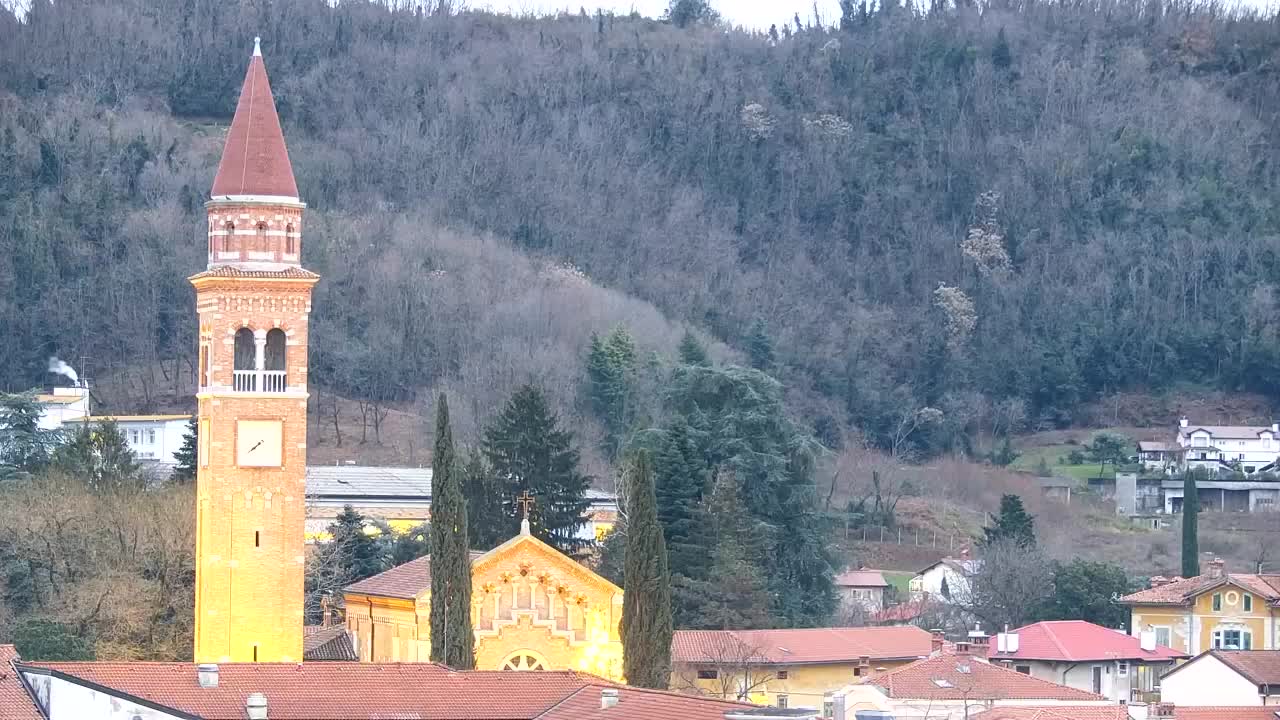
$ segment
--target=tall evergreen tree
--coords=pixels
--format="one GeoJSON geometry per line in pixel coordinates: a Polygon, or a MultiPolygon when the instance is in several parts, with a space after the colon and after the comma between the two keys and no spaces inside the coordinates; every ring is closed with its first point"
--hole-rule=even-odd
{"type": "Polygon", "coordinates": [[[616,456],[631,425],[633,383],[636,363],[636,352],[633,340],[625,328],[619,327],[613,330],[603,339],[593,333],[590,341],[586,363],[588,378],[588,394],[593,410],[605,427],[604,448],[611,458],[616,456]]]}
{"type": "Polygon", "coordinates": [[[435,443],[433,457],[431,525],[431,599],[430,616],[431,638],[431,660],[456,669],[474,669],[474,636],[471,623],[472,576],[468,543],[467,512],[459,463],[455,453],[446,396],[441,392],[438,402],[435,443]]]}
{"type": "Polygon", "coordinates": [[[338,566],[334,574],[344,579],[337,585],[340,587],[374,575],[384,570],[384,561],[381,547],[376,539],[367,532],[365,518],[348,504],[328,527],[335,550],[334,561],[338,566]]]}
{"type": "Polygon", "coordinates": [[[693,436],[693,431],[683,417],[677,417],[668,430],[663,433],[655,451],[654,464],[658,518],[662,527],[669,558],[669,567],[672,574],[704,580],[709,565],[707,523],[702,500],[708,484],[708,469],[693,436]]]}
{"type": "Polygon", "coordinates": [[[621,629],[624,651],[624,675],[629,685],[665,690],[669,683],[671,671],[671,643],[673,634],[670,579],[667,554],[662,529],[657,516],[657,504],[652,465],[647,451],[641,450],[630,461],[625,471],[628,527],[624,569],[624,596],[621,629]]]}
{"type": "Polygon", "coordinates": [[[1001,499],[999,515],[992,517],[992,524],[984,529],[983,545],[990,545],[1002,539],[1010,539],[1023,547],[1030,548],[1036,546],[1036,539],[1033,516],[1027,513],[1019,496],[1011,494],[1004,494],[1001,499]]]}
{"type": "Polygon", "coordinates": [[[572,432],[560,429],[558,420],[541,390],[527,385],[517,389],[502,412],[484,432],[482,447],[485,457],[500,485],[503,507],[503,527],[505,538],[518,533],[520,519],[515,498],[527,491],[537,500],[529,514],[533,535],[570,555],[580,554],[590,541],[578,537],[578,531],[585,522],[589,503],[585,498],[590,479],[579,470],[579,452],[574,446],[572,432]]]}
{"type": "Polygon", "coordinates": [[[742,501],[738,481],[731,472],[723,471],[716,478],[711,495],[707,500],[707,514],[712,520],[714,541],[707,580],[680,579],[682,593],[699,601],[692,604],[697,613],[687,619],[687,627],[695,629],[754,629],[770,627],[774,624],[770,611],[773,600],[760,566],[752,562],[752,558],[764,555],[768,530],[751,516],[742,501]]]}
{"type": "Polygon", "coordinates": [[[1200,509],[1198,493],[1198,481],[1202,475],[1202,471],[1190,468],[1184,475],[1182,518],[1182,536],[1181,561],[1183,577],[1194,577],[1200,574],[1198,542],[1198,516],[1200,509]]]}
{"type": "Polygon", "coordinates": [[[42,412],[34,392],[16,394],[0,394],[0,481],[10,476],[25,475],[38,471],[47,466],[58,441],[58,432],[41,429],[39,423],[42,412]]]}
{"type": "Polygon", "coordinates": [[[198,427],[197,420],[193,417],[190,421],[183,437],[182,446],[173,454],[176,462],[172,474],[172,479],[179,482],[189,482],[195,479],[197,473],[198,447],[198,427]]]}
{"type": "Polygon", "coordinates": [[[490,550],[511,537],[504,509],[503,485],[486,462],[481,452],[473,450],[468,453],[461,470],[468,518],[469,548],[477,550],[490,550]]]}
{"type": "Polygon", "coordinates": [[[768,334],[766,325],[763,320],[757,319],[752,325],[747,338],[747,351],[752,367],[767,372],[773,365],[775,361],[775,352],[772,338],[768,334]]]}
{"type": "Polygon", "coordinates": [[[1005,30],[1002,26],[998,31],[996,40],[992,50],[992,65],[1001,70],[1008,68],[1012,63],[1012,53],[1006,35],[1005,30]]]}
{"type": "Polygon", "coordinates": [[[812,448],[802,446],[793,450],[788,463],[786,483],[775,521],[781,530],[776,535],[772,554],[779,559],[769,579],[775,600],[775,615],[787,625],[794,627],[814,627],[826,623],[836,608],[836,598],[832,575],[832,565],[822,521],[817,512],[816,494],[814,484],[814,456],[812,448]]]}
{"type": "Polygon", "coordinates": [[[686,330],[680,341],[677,349],[679,361],[683,364],[694,365],[710,365],[709,357],[705,348],[691,331],[686,330]]]}

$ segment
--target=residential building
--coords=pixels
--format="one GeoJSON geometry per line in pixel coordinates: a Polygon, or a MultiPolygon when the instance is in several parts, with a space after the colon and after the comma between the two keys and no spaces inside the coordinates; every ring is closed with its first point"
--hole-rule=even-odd
{"type": "Polygon", "coordinates": [[[1119,705],[1097,706],[1064,705],[1060,706],[1005,706],[983,711],[971,716],[971,720],[1132,720],[1128,707],[1119,705]]]}
{"type": "Polygon", "coordinates": [[[1247,475],[1274,470],[1280,453],[1280,423],[1267,426],[1232,426],[1192,425],[1184,416],[1180,421],[1176,439],[1176,448],[1170,449],[1183,455],[1180,470],[1195,468],[1205,469],[1213,473],[1226,472],[1240,472],[1247,475]]]}
{"type": "Polygon", "coordinates": [[[1161,701],[1180,706],[1212,705],[1231,706],[1280,706],[1280,650],[1209,650],[1184,663],[1165,676],[1161,684],[1161,701]]]}
{"type": "MultiPolygon", "coordinates": [[[[405,532],[427,521],[430,517],[432,468],[426,467],[394,467],[345,465],[309,465],[306,470],[306,541],[327,540],[329,527],[348,504],[367,519],[386,523],[394,532],[405,532]]],[[[578,529],[578,536],[584,539],[601,539],[612,531],[618,515],[617,497],[614,493],[592,488],[586,492],[590,504],[586,523],[578,529]]]]}
{"type": "Polygon", "coordinates": [[[63,420],[63,427],[69,431],[86,424],[113,422],[125,439],[134,456],[145,464],[172,466],[178,464],[175,455],[181,448],[190,425],[191,415],[172,414],[168,415],[117,415],[95,416],[91,415],[63,420]]]}
{"type": "MultiPolygon", "coordinates": [[[[622,679],[622,643],[619,635],[623,590],[530,534],[527,519],[518,535],[486,553],[472,553],[473,599],[472,622],[475,635],[476,668],[484,670],[580,670],[616,680],[622,679]]],[[[422,662],[430,658],[431,558],[423,557],[353,584],[345,588],[346,625],[361,662],[422,662]]]]}
{"type": "Polygon", "coordinates": [[[854,720],[872,712],[886,713],[896,720],[962,720],[991,709],[1010,706],[1029,706],[1046,707],[1063,706],[1102,707],[1116,704],[1100,695],[1058,684],[987,662],[983,644],[956,643],[954,651],[946,650],[935,653],[930,657],[874,676],[859,683],[848,686],[833,696],[833,719],[838,720],[854,720]]]}
{"type": "Polygon", "coordinates": [[[1179,471],[1182,465],[1183,453],[1182,447],[1176,443],[1151,440],[1146,440],[1137,442],[1137,458],[1143,469],[1149,473],[1158,473],[1171,474],[1179,471]]]}
{"type": "Polygon", "coordinates": [[[1155,643],[1191,655],[1211,649],[1277,649],[1277,634],[1280,630],[1280,575],[1227,573],[1221,558],[1209,562],[1207,573],[1191,578],[1170,580],[1159,576],[1151,578],[1151,587],[1120,598],[1120,602],[1131,607],[1131,633],[1137,634],[1149,630],[1155,634],[1155,643]]]}
{"type": "Polygon", "coordinates": [[[959,558],[945,557],[923,569],[910,581],[909,592],[913,600],[925,597],[936,599],[949,603],[959,598],[967,598],[970,591],[970,578],[980,570],[982,561],[978,559],[970,559],[967,548],[961,550],[959,558]]]}
{"type": "Polygon", "coordinates": [[[59,430],[66,421],[86,417],[91,411],[91,398],[87,384],[78,384],[70,387],[53,387],[49,393],[40,393],[35,397],[42,413],[38,422],[38,427],[43,430],[59,430]]]}
{"type": "MultiPolygon", "coordinates": [[[[523,720],[750,720],[757,709],[747,704],[623,686],[589,675],[566,671],[534,673],[456,671],[430,662],[383,665],[332,662],[198,664],[174,662],[134,663],[118,662],[20,662],[0,668],[0,717],[10,720],[242,720],[340,718],[347,720],[381,720],[385,718],[415,718],[419,720],[469,720],[480,718],[523,720]]],[[[815,720],[815,713],[791,715],[792,720],[815,720]]],[[[12,646],[0,646],[0,658],[12,655],[12,646]]]]}
{"type": "Polygon", "coordinates": [[[877,613],[885,608],[885,593],[889,585],[881,571],[865,568],[857,570],[847,570],[835,576],[834,583],[842,611],[848,612],[877,613]]]}
{"type": "Polygon", "coordinates": [[[1158,699],[1155,693],[1160,678],[1172,669],[1177,661],[1189,657],[1186,653],[1158,645],[1153,630],[1137,637],[1081,620],[1036,622],[996,636],[996,644],[989,656],[991,661],[1031,676],[1098,694],[1117,702],[1148,702],[1158,699]]]}
{"type": "Polygon", "coordinates": [[[931,634],[914,626],[874,628],[852,627],[764,630],[676,630],[672,644],[672,689],[702,695],[744,700],[780,708],[809,707],[822,708],[833,693],[853,681],[908,664],[928,655],[934,647],[931,634]]]}

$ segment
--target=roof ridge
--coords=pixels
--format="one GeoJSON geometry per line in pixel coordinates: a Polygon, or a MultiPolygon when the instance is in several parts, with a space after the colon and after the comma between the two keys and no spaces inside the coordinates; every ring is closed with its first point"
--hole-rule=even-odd
{"type": "Polygon", "coordinates": [[[1045,626],[1044,631],[1053,645],[1054,645],[1063,656],[1069,659],[1074,659],[1074,656],[1068,652],[1066,648],[1058,638],[1056,632],[1051,628],[1045,626]]]}

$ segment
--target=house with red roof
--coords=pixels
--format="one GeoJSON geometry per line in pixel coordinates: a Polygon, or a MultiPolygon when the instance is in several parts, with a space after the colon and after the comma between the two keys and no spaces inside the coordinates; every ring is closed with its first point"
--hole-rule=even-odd
{"type": "Polygon", "coordinates": [[[847,570],[836,575],[833,580],[842,611],[847,612],[874,613],[882,611],[885,606],[884,594],[889,585],[881,571],[867,568],[862,568],[857,570],[847,570]]]}
{"type": "Polygon", "coordinates": [[[885,713],[896,720],[964,720],[985,711],[1008,707],[1105,707],[1116,705],[1101,695],[1055,683],[988,662],[983,645],[960,642],[951,650],[940,651],[927,658],[875,676],[845,688],[834,695],[832,717],[836,720],[852,720],[876,712],[885,713]]]}
{"type": "Polygon", "coordinates": [[[1188,658],[1187,654],[1156,644],[1153,632],[1137,637],[1084,621],[1067,620],[1038,622],[996,636],[996,645],[990,655],[990,660],[1028,675],[1101,695],[1113,701],[1144,702],[1156,699],[1154,693],[1161,677],[1173,669],[1176,662],[1188,658]]]}
{"type": "Polygon", "coordinates": [[[1280,650],[1209,650],[1182,664],[1164,677],[1161,683],[1161,701],[1181,706],[1210,705],[1222,705],[1238,707],[1280,705],[1280,650]]]}
{"type": "Polygon", "coordinates": [[[821,709],[830,702],[831,695],[851,682],[896,668],[928,656],[935,648],[935,641],[929,632],[913,626],[899,627],[843,627],[765,630],[677,630],[672,641],[672,689],[693,694],[730,699],[740,699],[781,708],[807,707],[821,709]]]}
{"type": "MultiPolygon", "coordinates": [[[[19,662],[11,646],[0,646],[0,720],[293,720],[383,720],[388,717],[427,720],[772,720],[783,717],[778,711],[737,702],[622,686],[592,675],[568,671],[527,672],[457,671],[433,663],[230,663],[218,665],[170,662],[19,662]]],[[[787,712],[786,720],[817,720],[817,713],[787,712]]]]}

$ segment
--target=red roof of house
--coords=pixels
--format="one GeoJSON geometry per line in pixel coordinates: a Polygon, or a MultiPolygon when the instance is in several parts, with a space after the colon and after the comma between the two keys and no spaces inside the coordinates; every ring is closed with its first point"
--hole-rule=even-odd
{"type": "Polygon", "coordinates": [[[1036,678],[973,658],[966,658],[950,653],[942,653],[878,675],[868,680],[891,698],[931,700],[947,700],[1018,699],[1079,701],[1084,702],[1105,700],[1102,696],[1036,678]]]}
{"type": "Polygon", "coordinates": [[[1215,649],[1204,652],[1166,674],[1166,678],[1182,671],[1211,656],[1236,672],[1253,685],[1280,685],[1280,650],[1225,650],[1215,649]]]}
{"type": "Polygon", "coordinates": [[[1038,622],[1012,631],[1018,635],[1019,647],[1016,653],[991,653],[992,660],[1038,660],[1062,662],[1076,662],[1104,660],[1170,661],[1190,656],[1164,646],[1158,646],[1152,651],[1143,651],[1139,638],[1085,621],[1066,620],[1038,622]]]}
{"type": "Polygon", "coordinates": [[[672,660],[678,663],[705,663],[747,659],[759,663],[784,665],[857,661],[861,657],[879,660],[921,658],[931,653],[931,634],[915,626],[899,627],[844,627],[797,629],[719,631],[679,630],[674,633],[672,644],[672,660]]]}
{"type": "Polygon", "coordinates": [[[850,587],[887,587],[888,584],[880,570],[864,569],[843,572],[833,578],[835,586],[850,587]]]}
{"type": "Polygon", "coordinates": [[[872,615],[871,621],[877,623],[895,623],[911,621],[923,614],[928,608],[931,601],[925,594],[921,597],[888,607],[872,615]]]}
{"type": "Polygon", "coordinates": [[[1230,583],[1272,602],[1280,601],[1280,575],[1268,575],[1232,573],[1217,577],[1206,574],[1165,583],[1157,587],[1145,589],[1120,598],[1120,602],[1127,604],[1188,604],[1196,597],[1212,589],[1230,583]]]}
{"type": "Polygon", "coordinates": [[[1099,706],[1077,706],[1061,705],[1059,706],[1023,706],[999,707],[973,715],[971,720],[1130,720],[1130,715],[1126,706],[1117,705],[1099,706]]]}
{"type": "MultiPolygon", "coordinates": [[[[431,589],[431,565],[429,556],[423,556],[347,586],[343,591],[347,593],[404,599],[414,599],[421,593],[431,589]]],[[[469,557],[473,563],[486,553],[472,550],[469,557]]]]}
{"type": "Polygon", "coordinates": [[[13,666],[18,659],[18,655],[13,645],[0,645],[0,720],[41,720],[42,716],[27,693],[13,666]]]}
{"type": "Polygon", "coordinates": [[[1247,707],[1174,707],[1174,720],[1280,720],[1280,708],[1259,706],[1247,707]]]}
{"type": "Polygon", "coordinates": [[[274,196],[297,198],[298,193],[263,59],[255,47],[244,81],[236,110],[227,137],[219,167],[212,186],[211,196],[215,198],[230,196],[274,196]]]}
{"type": "Polygon", "coordinates": [[[200,688],[195,663],[140,663],[88,662],[84,663],[31,663],[18,666],[25,671],[48,673],[101,686],[122,695],[209,720],[243,720],[246,697],[252,693],[264,693],[272,720],[375,720],[394,717],[421,720],[572,720],[595,717],[589,708],[600,709],[602,689],[617,689],[622,716],[632,720],[722,720],[726,710],[747,705],[619,686],[590,675],[559,671],[538,672],[454,671],[437,664],[307,663],[221,663],[217,688],[200,688]]]}
{"type": "Polygon", "coordinates": [[[340,624],[330,626],[304,626],[303,657],[304,661],[357,661],[358,659],[345,627],[340,624]]]}

